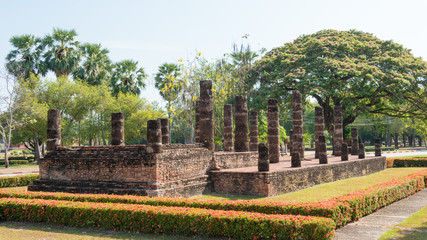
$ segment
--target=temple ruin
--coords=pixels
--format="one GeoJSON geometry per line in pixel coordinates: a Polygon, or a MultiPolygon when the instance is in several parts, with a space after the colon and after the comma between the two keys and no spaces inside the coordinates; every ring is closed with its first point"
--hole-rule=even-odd
{"type": "MultiPolygon", "coordinates": [[[[131,145],[124,145],[124,113],[112,113],[111,118],[111,146],[93,146],[71,147],[61,146],[61,111],[52,109],[48,111],[47,144],[47,154],[40,161],[40,179],[28,187],[28,191],[54,191],[80,193],[130,194],[148,196],[186,197],[212,192],[227,194],[270,196],[301,189],[317,184],[370,174],[385,169],[385,157],[365,157],[363,142],[357,145],[358,156],[348,155],[348,145],[338,138],[342,128],[342,115],[336,105],[336,113],[334,117],[337,124],[334,139],[341,141],[340,147],[334,146],[335,150],[339,150],[339,157],[327,155],[326,140],[323,130],[323,112],[321,108],[316,108],[316,157],[320,158],[316,162],[314,156],[304,156],[302,105],[302,95],[297,91],[292,92],[293,109],[292,116],[293,129],[291,133],[291,156],[280,156],[280,142],[278,101],[274,99],[268,100],[268,143],[258,143],[258,113],[252,110],[249,115],[245,96],[236,96],[234,118],[235,130],[233,135],[233,116],[232,105],[224,105],[224,151],[215,151],[214,138],[214,112],[212,94],[212,81],[200,81],[200,99],[195,105],[195,144],[170,144],[169,119],[165,118],[147,121],[147,144],[131,145]]],[[[381,154],[381,142],[376,142],[376,150],[381,154]]],[[[354,150],[353,143],[356,135],[352,134],[352,155],[354,150]]]]}

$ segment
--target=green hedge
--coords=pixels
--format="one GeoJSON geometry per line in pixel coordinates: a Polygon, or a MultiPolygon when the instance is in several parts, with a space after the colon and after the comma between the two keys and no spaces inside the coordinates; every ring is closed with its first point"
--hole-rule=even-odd
{"type": "Polygon", "coordinates": [[[330,199],[339,202],[344,202],[349,204],[352,210],[351,215],[351,220],[354,221],[359,219],[360,217],[371,214],[379,209],[392,203],[407,197],[417,192],[426,187],[427,174],[427,170],[424,170],[417,173],[406,176],[400,179],[395,179],[384,183],[378,184],[363,190],[357,191],[341,196],[330,199]]]}
{"type": "MultiPolygon", "coordinates": [[[[9,165],[15,165],[24,164],[28,164],[31,162],[27,160],[9,160],[9,165]]],[[[4,160],[0,160],[0,165],[5,165],[5,161],[4,160]]]]}
{"type": "Polygon", "coordinates": [[[415,158],[411,159],[394,159],[393,162],[393,167],[427,167],[427,158],[415,158]]]}
{"type": "Polygon", "coordinates": [[[351,220],[351,209],[347,203],[332,201],[328,201],[316,203],[291,203],[279,202],[257,201],[251,201],[241,200],[237,201],[225,200],[202,200],[179,198],[145,197],[128,195],[86,194],[57,193],[51,192],[40,192],[12,191],[6,190],[0,190],[0,198],[15,198],[36,199],[59,200],[86,202],[115,203],[134,204],[157,206],[172,206],[179,207],[202,208],[216,210],[229,210],[251,212],[255,212],[265,214],[285,214],[311,216],[317,216],[321,217],[332,218],[338,227],[342,226],[351,220]]]}
{"type": "Polygon", "coordinates": [[[0,188],[13,187],[26,186],[32,184],[34,180],[38,179],[39,178],[39,174],[31,174],[27,175],[23,175],[10,177],[0,177],[0,188]]]}
{"type": "Polygon", "coordinates": [[[269,215],[257,213],[192,208],[142,205],[131,204],[75,202],[51,200],[5,198],[0,200],[0,220],[15,221],[55,223],[69,226],[98,227],[114,230],[151,233],[159,233],[233,238],[239,239],[333,239],[335,225],[332,220],[327,218],[286,215],[269,215]]]}

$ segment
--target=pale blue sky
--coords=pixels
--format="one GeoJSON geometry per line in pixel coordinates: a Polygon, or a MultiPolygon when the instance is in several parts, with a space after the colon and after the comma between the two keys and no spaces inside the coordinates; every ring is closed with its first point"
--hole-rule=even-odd
{"type": "MultiPolygon", "coordinates": [[[[239,42],[244,34],[250,34],[248,41],[254,49],[265,48],[269,50],[291,41],[303,34],[310,34],[323,29],[333,29],[344,30],[355,29],[371,33],[384,40],[393,40],[412,50],[415,56],[427,59],[427,0],[300,0],[265,1],[257,0],[234,1],[230,0],[202,1],[168,1],[164,0],[152,1],[102,1],[89,0],[83,1],[35,0],[0,0],[0,63],[3,69],[7,53],[12,49],[8,39],[15,35],[30,34],[41,36],[51,33],[53,28],[74,29],[78,32],[78,41],[85,42],[100,43],[110,50],[111,60],[133,59],[138,61],[152,79],[159,65],[165,62],[175,62],[180,58],[191,57],[195,51],[200,51],[208,59],[218,58],[230,51],[233,42],[239,42]]],[[[162,100],[156,89],[149,85],[141,95],[150,100],[162,100]]]]}

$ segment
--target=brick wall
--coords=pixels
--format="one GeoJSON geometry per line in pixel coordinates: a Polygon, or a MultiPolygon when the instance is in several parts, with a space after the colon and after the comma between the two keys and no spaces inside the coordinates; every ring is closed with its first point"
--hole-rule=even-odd
{"type": "Polygon", "coordinates": [[[317,184],[337,181],[343,179],[367,175],[384,170],[386,167],[386,157],[376,157],[374,158],[369,158],[357,161],[341,162],[333,164],[323,165],[319,165],[314,167],[298,168],[291,168],[284,170],[266,172],[216,171],[210,173],[213,183],[214,191],[218,193],[225,194],[251,195],[264,196],[271,196],[303,189],[317,184]]]}

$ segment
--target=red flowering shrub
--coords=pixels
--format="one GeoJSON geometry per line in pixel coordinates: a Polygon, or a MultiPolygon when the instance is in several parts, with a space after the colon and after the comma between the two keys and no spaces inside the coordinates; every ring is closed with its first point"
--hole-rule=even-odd
{"type": "Polygon", "coordinates": [[[197,235],[217,237],[226,237],[239,239],[333,239],[335,224],[331,219],[321,217],[285,215],[269,215],[250,212],[228,211],[194,208],[111,203],[77,202],[37,199],[3,198],[0,202],[0,220],[55,223],[70,226],[100,227],[115,230],[152,233],[162,233],[186,235],[197,235]]]}
{"type": "Polygon", "coordinates": [[[37,174],[31,174],[27,175],[23,175],[10,177],[0,177],[0,188],[13,187],[26,186],[33,183],[33,181],[39,178],[39,175],[37,174]]]}
{"type": "Polygon", "coordinates": [[[363,216],[368,215],[377,210],[394,202],[407,197],[426,187],[427,175],[427,170],[423,170],[398,179],[396,179],[375,185],[363,190],[352,192],[345,195],[336,197],[331,199],[333,201],[348,203],[352,211],[351,218],[353,221],[358,219],[363,216]]]}
{"type": "Polygon", "coordinates": [[[127,195],[85,194],[58,193],[48,192],[38,192],[12,191],[4,189],[0,189],[0,197],[22,198],[33,199],[44,199],[61,200],[85,202],[123,203],[128,204],[139,204],[155,206],[173,206],[180,207],[203,208],[217,210],[228,210],[252,212],[256,212],[266,214],[289,214],[294,215],[317,216],[331,218],[336,222],[337,226],[342,226],[351,220],[351,213],[349,205],[345,203],[333,201],[327,201],[315,203],[287,203],[283,202],[251,201],[243,200],[235,201],[213,200],[201,200],[181,198],[150,197],[146,197],[127,195]]]}

